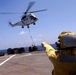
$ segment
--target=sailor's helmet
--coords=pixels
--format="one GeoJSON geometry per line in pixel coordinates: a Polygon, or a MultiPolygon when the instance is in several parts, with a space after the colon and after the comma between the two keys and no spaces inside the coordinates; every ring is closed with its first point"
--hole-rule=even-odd
{"type": "Polygon", "coordinates": [[[58,48],[63,49],[65,48],[76,47],[76,34],[74,32],[66,31],[68,32],[63,32],[59,34],[58,39],[59,39],[58,42],[56,42],[58,48]]]}

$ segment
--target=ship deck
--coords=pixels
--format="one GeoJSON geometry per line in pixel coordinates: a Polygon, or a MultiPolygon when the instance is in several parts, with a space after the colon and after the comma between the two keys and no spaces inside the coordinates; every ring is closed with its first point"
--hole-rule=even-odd
{"type": "Polygon", "coordinates": [[[7,55],[0,57],[0,75],[52,75],[53,66],[51,62],[44,51],[36,51],[29,53],[29,52],[21,54],[9,55],[7,55]]]}

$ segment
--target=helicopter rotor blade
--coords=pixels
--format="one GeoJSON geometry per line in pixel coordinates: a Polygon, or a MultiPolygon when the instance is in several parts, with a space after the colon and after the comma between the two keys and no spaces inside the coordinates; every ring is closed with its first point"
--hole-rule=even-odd
{"type": "Polygon", "coordinates": [[[27,13],[34,4],[36,2],[30,2],[27,9],[24,13],[24,14],[28,14],[27,13]]]}
{"type": "Polygon", "coordinates": [[[4,14],[2,15],[7,14],[23,14],[21,13],[14,13],[4,12],[6,13],[3,12],[1,13],[0,14],[4,14]]]}
{"type": "MultiPolygon", "coordinates": [[[[28,12],[32,6],[33,6],[35,2],[30,2],[27,9],[24,13],[25,14],[29,13],[33,13],[40,12],[48,10],[46,9],[40,10],[28,12]]],[[[0,14],[23,14],[21,13],[16,13],[12,12],[14,13],[8,12],[1,12],[0,14]]]]}
{"type": "Polygon", "coordinates": [[[28,12],[29,13],[33,13],[45,11],[48,9],[42,9],[44,10],[40,10],[28,12]]]}
{"type": "MultiPolygon", "coordinates": [[[[0,13],[0,14],[4,15],[4,14],[8,15],[6,14],[23,14],[21,13],[15,13],[7,12],[4,12],[0,13]]],[[[28,12],[29,13],[33,13],[45,11],[48,9],[42,9],[44,10],[40,10],[28,12]]],[[[24,12],[25,15],[27,12],[24,12]]]]}

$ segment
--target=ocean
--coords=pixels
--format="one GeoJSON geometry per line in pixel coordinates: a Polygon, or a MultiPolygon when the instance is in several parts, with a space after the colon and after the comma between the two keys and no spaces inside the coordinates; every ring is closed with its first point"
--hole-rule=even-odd
{"type": "MultiPolygon", "coordinates": [[[[39,51],[44,50],[44,48],[40,45],[37,46],[37,47],[39,51]]],[[[2,52],[7,53],[7,49],[2,49],[4,50],[0,50],[0,52],[2,52]]],[[[54,44],[49,44],[55,49],[56,49],[56,45],[54,44]]],[[[26,53],[28,51],[29,47],[24,47],[26,53]]]]}

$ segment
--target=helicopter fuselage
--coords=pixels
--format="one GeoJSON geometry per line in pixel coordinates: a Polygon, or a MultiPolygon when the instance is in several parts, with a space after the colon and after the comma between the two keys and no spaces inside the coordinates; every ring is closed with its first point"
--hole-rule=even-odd
{"type": "Polygon", "coordinates": [[[13,24],[10,22],[9,23],[12,27],[17,26],[22,26],[23,29],[25,25],[26,26],[27,26],[28,29],[29,27],[29,25],[34,24],[35,26],[35,23],[38,19],[36,16],[30,13],[31,14],[24,14],[21,19],[22,20],[13,24]]]}
{"type": "Polygon", "coordinates": [[[25,15],[27,14],[25,14],[22,16],[21,21],[22,21],[24,25],[29,25],[33,23],[34,24],[38,19],[36,16],[30,13],[30,14],[25,15]]]}
{"type": "MultiPolygon", "coordinates": [[[[13,24],[10,22],[9,23],[12,27],[17,26],[22,26],[23,29],[25,25],[26,26],[29,28],[29,25],[34,24],[35,26],[35,22],[39,19],[33,14],[32,13],[40,12],[45,11],[48,9],[34,11],[29,12],[30,8],[34,5],[35,2],[30,2],[27,8],[22,17],[20,21],[13,24]]],[[[8,12],[8,14],[9,14],[9,13],[8,12]]]]}

